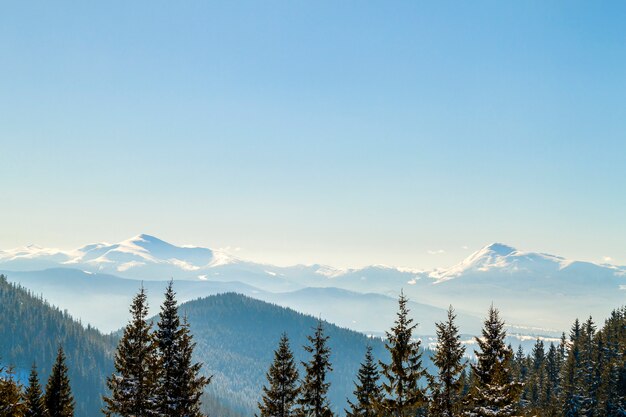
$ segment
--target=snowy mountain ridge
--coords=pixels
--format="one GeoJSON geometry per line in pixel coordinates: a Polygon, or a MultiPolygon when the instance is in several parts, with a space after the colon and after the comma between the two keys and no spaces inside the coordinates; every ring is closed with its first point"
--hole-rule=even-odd
{"type": "Polygon", "coordinates": [[[290,267],[278,267],[250,262],[238,258],[225,250],[205,248],[191,245],[177,246],[147,234],[141,234],[117,243],[93,243],[70,251],[33,245],[0,251],[0,264],[4,269],[35,270],[45,267],[73,267],[93,272],[130,273],[131,277],[145,279],[159,279],[149,276],[161,269],[168,273],[182,274],[185,279],[193,278],[207,280],[212,269],[233,266],[244,266],[248,269],[261,269],[268,276],[284,276],[297,270],[334,282],[344,277],[372,272],[398,274],[406,277],[405,284],[413,285],[422,278],[435,283],[440,283],[464,276],[483,273],[513,274],[523,272],[549,273],[581,264],[611,270],[617,275],[626,276],[626,267],[571,260],[558,256],[542,253],[523,251],[502,243],[492,243],[473,253],[459,263],[448,268],[440,268],[429,271],[413,268],[398,267],[376,264],[362,268],[337,268],[326,265],[297,265],[290,267]],[[149,271],[148,275],[138,272],[143,269],[149,271]]]}
{"type": "MultiPolygon", "coordinates": [[[[446,269],[439,269],[430,273],[429,276],[439,282],[453,279],[468,273],[487,272],[496,270],[500,272],[513,273],[522,271],[543,270],[541,271],[560,270],[564,269],[579,261],[569,260],[562,257],[543,253],[521,251],[507,245],[500,243],[492,243],[475,252],[458,264],[446,269]]],[[[599,267],[609,267],[617,271],[626,269],[611,265],[602,265],[591,262],[583,262],[591,265],[595,265],[599,267]]]]}

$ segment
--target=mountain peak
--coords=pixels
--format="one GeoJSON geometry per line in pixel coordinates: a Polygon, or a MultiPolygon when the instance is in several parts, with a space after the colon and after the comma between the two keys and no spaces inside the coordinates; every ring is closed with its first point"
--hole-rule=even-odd
{"type": "Polygon", "coordinates": [[[483,248],[483,251],[489,251],[501,256],[506,256],[518,251],[513,247],[502,243],[496,242],[490,244],[483,248]]]}
{"type": "Polygon", "coordinates": [[[144,234],[142,233],[128,240],[131,241],[137,241],[156,242],[163,242],[162,240],[154,236],[148,234],[144,234]]]}

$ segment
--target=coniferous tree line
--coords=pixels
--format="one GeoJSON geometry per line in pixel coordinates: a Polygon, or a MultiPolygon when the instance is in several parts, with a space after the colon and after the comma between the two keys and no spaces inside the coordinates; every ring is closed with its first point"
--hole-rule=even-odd
{"type": "MultiPolygon", "coordinates": [[[[369,347],[356,377],[354,395],[345,413],[352,416],[626,416],[626,308],[617,309],[600,327],[590,318],[584,322],[575,321],[567,337],[564,333],[559,343],[547,345],[538,339],[529,355],[505,345],[504,324],[495,308],[490,308],[480,337],[476,339],[476,360],[468,362],[455,320],[454,309],[449,309],[447,319],[437,325],[437,346],[431,358],[436,370],[427,372],[422,362],[423,349],[413,333],[416,325],[410,317],[406,298],[401,294],[396,322],[385,338],[385,346],[389,354],[387,360],[377,362],[369,347]]],[[[159,416],[200,416],[200,396],[209,380],[199,375],[200,366],[190,360],[194,345],[186,318],[179,316],[174,293],[170,282],[156,327],[147,321],[147,307],[144,290],[137,294],[131,307],[132,318],[119,343],[114,372],[108,380],[112,392],[106,398],[105,415],[159,416]]],[[[332,356],[323,324],[319,321],[303,350],[310,356],[298,369],[286,333],[282,336],[267,377],[268,382],[259,405],[260,416],[333,416],[336,412],[328,398],[329,378],[333,371],[332,356]]],[[[0,416],[73,416],[75,406],[73,389],[70,385],[71,370],[67,369],[64,349],[59,348],[45,387],[40,386],[37,368],[33,366],[27,383],[21,384],[11,367],[0,367],[0,416]]],[[[0,296],[7,306],[28,303],[29,298],[23,296],[24,291],[8,283],[0,276],[0,296]]]]}
{"type": "Polygon", "coordinates": [[[600,330],[591,317],[583,323],[577,320],[573,324],[568,336],[563,334],[558,344],[551,343],[547,348],[542,340],[537,340],[530,355],[517,354],[514,360],[515,378],[523,387],[519,404],[524,416],[532,416],[605,417],[626,416],[626,307],[613,311],[600,330]]]}
{"type": "Polygon", "coordinates": [[[61,345],[69,365],[68,375],[72,383],[72,392],[75,397],[81,399],[75,403],[75,415],[89,417],[97,414],[101,406],[101,395],[105,388],[104,376],[112,371],[111,354],[115,345],[115,337],[103,334],[89,326],[84,326],[74,320],[68,313],[50,305],[44,300],[18,285],[9,283],[6,276],[0,274],[0,359],[4,364],[13,366],[20,373],[14,378],[20,380],[23,385],[27,386],[28,371],[33,363],[37,364],[39,375],[43,385],[49,378],[57,358],[58,349],[61,345]]]}
{"type": "MultiPolygon", "coordinates": [[[[526,355],[520,347],[515,354],[512,347],[505,344],[505,325],[496,308],[490,307],[480,337],[476,337],[476,359],[469,362],[457,327],[453,307],[449,308],[446,320],[436,325],[438,344],[431,358],[437,370],[430,375],[422,365],[420,340],[412,337],[416,325],[409,316],[406,296],[400,294],[397,318],[391,330],[387,332],[385,345],[390,355],[389,362],[375,361],[370,346],[366,348],[365,357],[356,377],[353,401],[348,401],[349,407],[345,412],[348,417],[404,417],[408,416],[461,417],[535,416],[540,417],[626,417],[626,308],[615,310],[599,331],[591,318],[582,324],[576,320],[567,339],[564,334],[559,344],[546,345],[539,338],[531,353],[526,355]]],[[[311,355],[310,362],[303,362],[304,376],[300,379],[287,334],[283,334],[268,373],[259,407],[260,417],[320,417],[334,415],[326,397],[328,389],[327,375],[332,369],[327,341],[320,321],[305,349],[311,355]]]]}
{"type": "MultiPolygon", "coordinates": [[[[200,410],[202,393],[211,379],[200,375],[201,364],[192,362],[192,354],[195,347],[186,318],[180,319],[172,281],[165,292],[165,300],[161,308],[160,319],[154,331],[151,322],[147,321],[148,309],[145,292],[143,287],[134,299],[130,309],[132,317],[119,343],[115,358],[115,372],[106,380],[111,394],[104,397],[105,407],[102,412],[108,416],[202,417],[200,410]]],[[[33,364],[28,380],[28,386],[24,387],[17,381],[12,368],[0,367],[0,417],[73,417],[75,405],[64,350],[60,346],[44,391],[41,386],[36,366],[33,364]]]]}
{"type": "Polygon", "coordinates": [[[0,367],[0,417],[73,417],[75,404],[70,384],[66,363],[66,358],[62,347],[59,347],[55,362],[53,366],[44,392],[41,387],[36,365],[33,364],[28,380],[28,384],[25,388],[17,381],[11,368],[0,367]]]}
{"type": "Polygon", "coordinates": [[[200,375],[201,364],[192,362],[192,354],[195,347],[186,318],[180,318],[172,280],[167,287],[156,329],[152,329],[153,323],[148,320],[148,308],[146,292],[143,287],[134,298],[130,307],[131,319],[125,329],[119,342],[114,361],[115,371],[106,381],[111,394],[104,397],[105,405],[103,412],[106,416],[139,417],[201,417],[201,396],[211,379],[200,375]]]}

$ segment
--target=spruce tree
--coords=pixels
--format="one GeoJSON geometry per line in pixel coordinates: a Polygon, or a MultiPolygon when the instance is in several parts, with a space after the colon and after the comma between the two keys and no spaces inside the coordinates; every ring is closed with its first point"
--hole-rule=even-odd
{"type": "Polygon", "coordinates": [[[0,367],[0,416],[5,417],[22,417],[25,410],[25,406],[23,399],[21,387],[15,379],[13,368],[8,368],[0,367]]]}
{"type": "Polygon", "coordinates": [[[598,390],[598,415],[609,417],[617,417],[626,415],[626,307],[618,310],[614,310],[606,321],[604,327],[598,336],[599,351],[603,356],[600,372],[600,384],[598,390]]]}
{"type": "Polygon", "coordinates": [[[161,415],[176,417],[194,417],[201,416],[200,409],[200,399],[205,386],[209,383],[209,379],[199,375],[201,365],[192,363],[192,356],[194,345],[187,323],[181,324],[172,280],[166,290],[164,302],[161,307],[160,317],[155,335],[157,343],[159,360],[158,382],[156,391],[157,399],[157,407],[161,415]]]}
{"type": "Polygon", "coordinates": [[[143,285],[139,292],[134,298],[130,310],[132,316],[118,345],[114,360],[115,371],[107,380],[107,385],[110,391],[110,396],[104,397],[105,405],[104,412],[106,416],[117,415],[125,417],[150,417],[158,415],[158,405],[156,401],[157,373],[157,365],[156,345],[151,330],[151,324],[146,321],[148,313],[147,297],[143,285]]]}
{"type": "Polygon", "coordinates": [[[28,381],[28,386],[26,389],[24,394],[26,410],[23,417],[46,417],[46,410],[44,400],[44,398],[38,376],[36,365],[33,363],[28,381]]]}
{"type": "Polygon", "coordinates": [[[542,340],[537,339],[532,351],[530,359],[530,369],[529,388],[528,390],[531,411],[532,409],[534,414],[546,408],[545,391],[546,382],[545,367],[545,346],[542,340]]]}
{"type": "Polygon", "coordinates": [[[312,336],[307,337],[310,344],[304,346],[305,351],[311,354],[311,359],[307,362],[302,362],[305,371],[305,375],[299,389],[300,395],[298,402],[299,406],[298,410],[298,414],[303,417],[332,417],[333,415],[327,398],[327,394],[330,384],[326,379],[328,373],[332,370],[332,366],[329,360],[330,356],[330,350],[327,345],[328,337],[324,335],[323,322],[320,320],[312,336]]]}
{"type": "Polygon", "coordinates": [[[499,317],[498,310],[491,306],[482,331],[482,337],[475,338],[479,349],[476,353],[477,363],[472,365],[472,369],[475,376],[475,382],[470,394],[471,400],[471,408],[465,412],[465,416],[478,417],[506,417],[516,415],[519,399],[521,384],[513,379],[510,367],[512,352],[505,344],[506,331],[504,329],[504,323],[499,317]]]}
{"type": "Polygon", "coordinates": [[[44,397],[45,406],[49,417],[73,417],[74,413],[74,408],[75,402],[71,391],[70,382],[68,374],[68,369],[65,363],[66,361],[65,355],[62,347],[59,347],[57,357],[48,380],[44,397]]]}
{"type": "Polygon", "coordinates": [[[581,415],[588,417],[594,417],[597,404],[597,390],[600,382],[598,379],[595,346],[595,340],[596,326],[591,316],[582,326],[580,349],[582,373],[581,400],[581,415]]]}
{"type": "Polygon", "coordinates": [[[446,417],[460,416],[462,405],[462,387],[461,375],[465,367],[463,359],[465,348],[462,343],[458,328],[455,323],[456,316],[451,305],[447,313],[447,321],[436,324],[437,344],[432,360],[438,371],[437,376],[428,376],[431,395],[430,410],[431,415],[446,417]]]}
{"type": "Polygon", "coordinates": [[[560,390],[560,370],[559,353],[557,348],[552,342],[547,353],[545,362],[546,382],[544,389],[543,397],[545,400],[546,405],[544,414],[548,417],[556,417],[558,414],[558,401],[560,390]]]}
{"type": "Polygon", "coordinates": [[[195,417],[200,417],[204,415],[200,412],[201,405],[201,397],[205,388],[210,382],[213,377],[206,377],[200,375],[202,364],[193,362],[193,351],[196,345],[191,334],[190,326],[186,317],[184,317],[181,327],[179,348],[177,361],[180,367],[178,380],[179,386],[179,405],[176,416],[195,417]]]}
{"type": "Polygon", "coordinates": [[[426,372],[422,365],[421,340],[413,340],[413,331],[417,326],[409,316],[410,311],[407,306],[408,300],[401,292],[398,302],[399,307],[394,325],[390,331],[386,332],[386,340],[385,345],[390,354],[391,359],[390,363],[379,362],[382,370],[382,374],[386,380],[381,386],[385,395],[378,405],[379,411],[384,414],[395,417],[401,417],[414,416],[419,413],[423,413],[427,405],[425,390],[420,387],[420,379],[426,376],[426,372]]]}
{"type": "Polygon", "coordinates": [[[260,412],[260,417],[292,417],[296,416],[296,412],[294,408],[298,394],[298,389],[297,382],[299,376],[290,346],[287,334],[284,332],[280,339],[278,347],[274,354],[274,360],[266,375],[268,385],[264,386],[262,400],[257,404],[260,412]]]}
{"type": "Polygon", "coordinates": [[[372,347],[368,344],[366,351],[364,362],[362,362],[357,375],[358,380],[355,384],[355,389],[353,392],[356,399],[355,403],[348,401],[351,410],[346,410],[347,417],[376,417],[376,406],[382,399],[382,394],[381,389],[378,383],[380,377],[378,368],[372,353],[372,347]]]}
{"type": "Polygon", "coordinates": [[[567,352],[563,370],[563,374],[562,379],[563,383],[562,396],[560,400],[565,417],[577,417],[581,415],[582,401],[583,368],[581,354],[581,335],[582,331],[580,323],[578,319],[576,319],[570,331],[569,343],[567,347],[567,352]]]}

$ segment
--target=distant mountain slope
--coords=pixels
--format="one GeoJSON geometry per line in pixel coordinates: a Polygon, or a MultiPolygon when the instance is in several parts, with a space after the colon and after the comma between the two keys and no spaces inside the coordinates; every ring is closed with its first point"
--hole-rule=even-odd
{"type": "MultiPolygon", "coordinates": [[[[288,333],[297,360],[308,360],[308,356],[302,348],[317,322],[316,318],[237,294],[228,293],[191,301],[182,305],[180,310],[187,314],[197,345],[197,355],[215,375],[215,386],[220,388],[219,397],[231,399],[230,405],[249,416],[256,411],[256,403],[265,380],[265,374],[273,358],[273,352],[283,331],[288,333]]],[[[325,328],[332,351],[331,360],[334,369],[330,376],[331,385],[329,396],[336,411],[341,411],[346,404],[346,397],[351,397],[354,379],[367,344],[372,344],[376,358],[386,358],[387,354],[380,339],[368,339],[365,335],[326,323],[325,328]]],[[[425,358],[425,363],[429,365],[430,361],[425,358]]]]}
{"type": "MultiPolygon", "coordinates": [[[[127,308],[133,296],[142,284],[147,290],[152,314],[158,313],[158,307],[166,285],[164,281],[140,281],[120,278],[115,276],[56,267],[54,270],[10,272],[9,280],[20,284],[37,294],[42,294],[54,304],[62,306],[75,316],[103,331],[113,331],[124,325],[128,318],[127,308]]],[[[392,325],[395,315],[397,293],[392,297],[374,293],[364,294],[336,288],[307,288],[291,292],[274,293],[260,290],[251,286],[237,282],[195,281],[176,281],[177,296],[181,302],[226,292],[236,292],[261,300],[292,308],[300,312],[317,316],[337,325],[369,334],[381,334],[392,325]]],[[[435,335],[435,322],[443,320],[446,314],[445,309],[410,301],[410,306],[420,324],[418,334],[435,335]]],[[[471,315],[458,311],[459,324],[466,333],[477,333],[481,325],[480,315],[471,315]]]]}
{"type": "MultiPolygon", "coordinates": [[[[142,281],[120,278],[112,275],[88,272],[67,268],[54,268],[40,271],[1,272],[8,276],[8,281],[18,283],[36,294],[41,295],[55,305],[61,306],[83,322],[96,327],[104,332],[114,331],[125,325],[128,319],[128,306],[142,284],[147,290],[152,313],[157,315],[167,281],[142,281]]],[[[228,292],[237,292],[251,294],[260,291],[253,287],[237,282],[178,281],[176,285],[180,300],[184,301],[213,294],[228,292]]]]}
{"type": "MultiPolygon", "coordinates": [[[[364,294],[337,288],[307,288],[286,293],[265,293],[251,296],[295,309],[300,312],[317,316],[321,315],[324,319],[341,326],[369,334],[380,334],[391,327],[395,319],[398,293],[394,293],[394,297],[373,293],[364,294]]],[[[426,304],[410,301],[409,305],[416,321],[420,324],[416,332],[421,335],[435,335],[435,323],[444,320],[446,316],[446,309],[426,304]]],[[[472,334],[479,334],[482,324],[481,314],[472,315],[457,310],[457,323],[464,332],[472,334]]]]}
{"type": "Polygon", "coordinates": [[[112,355],[114,348],[114,339],[109,336],[104,336],[94,329],[86,329],[62,311],[31,295],[24,289],[10,284],[2,277],[0,281],[0,359],[4,363],[16,366],[21,376],[25,377],[33,362],[37,363],[44,386],[54,361],[59,344],[63,345],[67,358],[72,390],[76,399],[76,417],[89,417],[99,415],[102,406],[101,397],[105,387],[105,378],[112,370],[112,355]]]}

